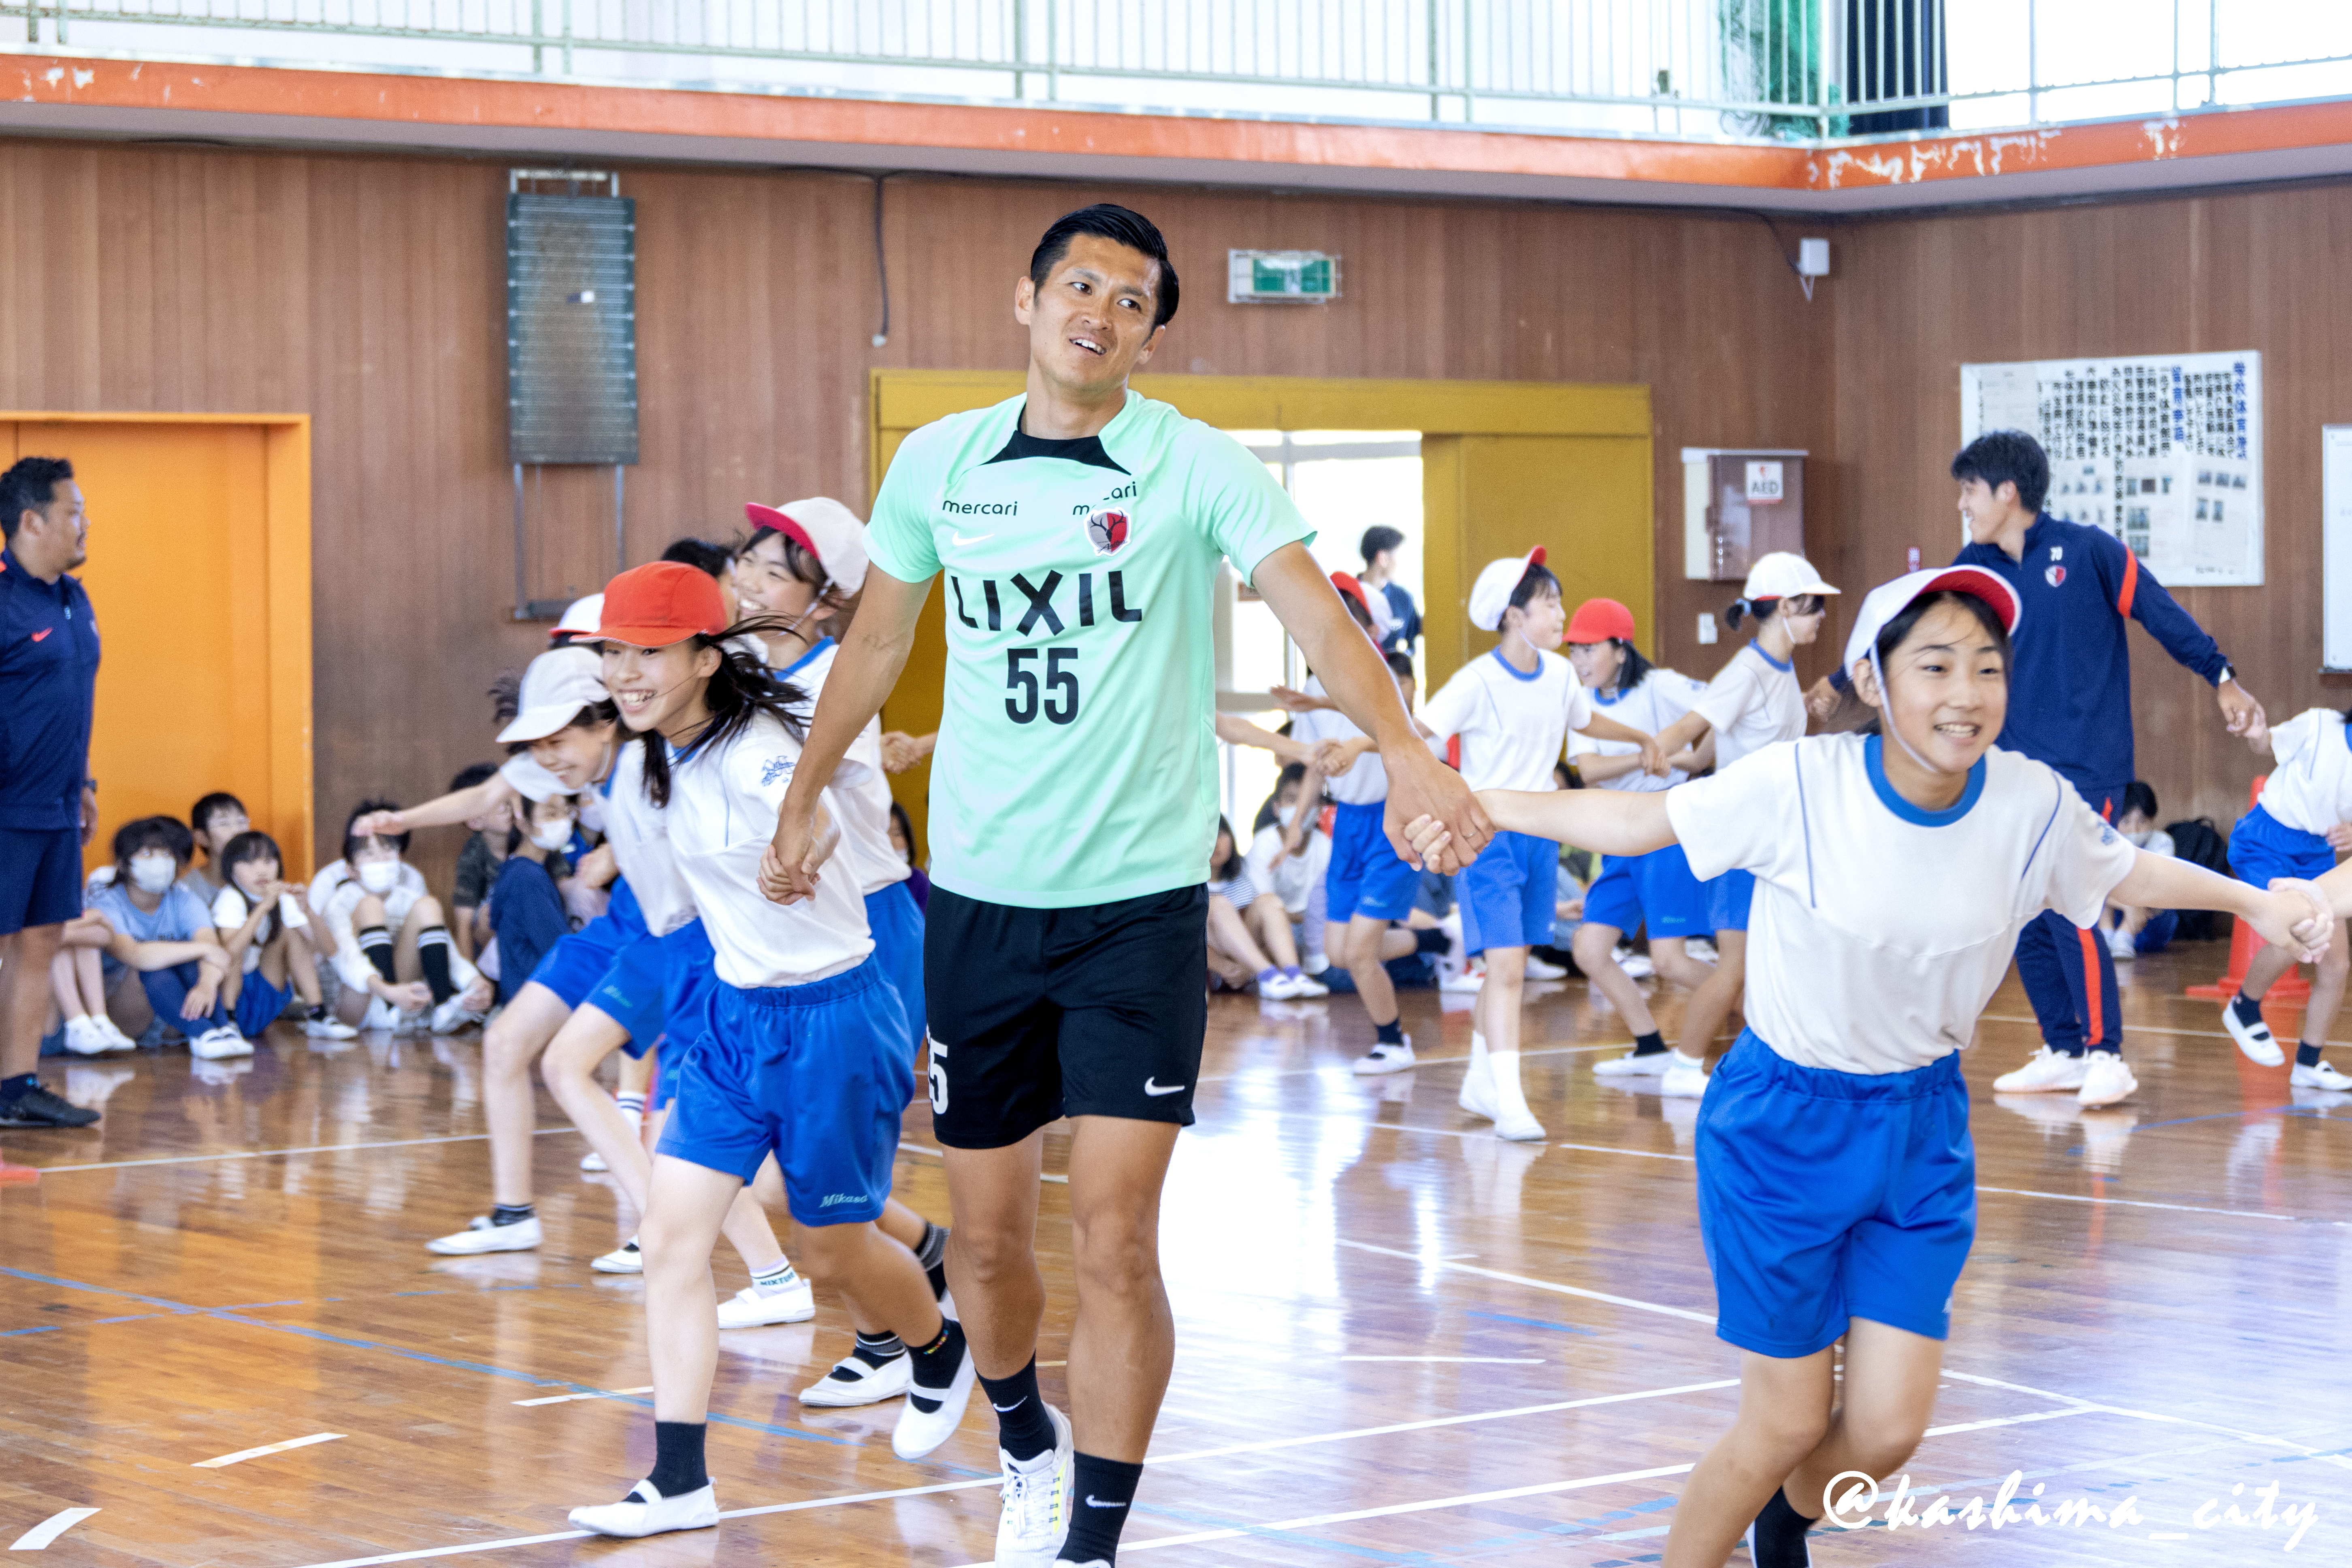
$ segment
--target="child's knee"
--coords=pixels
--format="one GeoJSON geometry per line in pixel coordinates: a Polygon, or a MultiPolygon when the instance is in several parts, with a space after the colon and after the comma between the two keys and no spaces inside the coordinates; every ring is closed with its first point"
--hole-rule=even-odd
{"type": "Polygon", "coordinates": [[[418,898],[412,908],[408,921],[419,929],[444,923],[442,908],[434,897],[427,895],[418,898]]]}

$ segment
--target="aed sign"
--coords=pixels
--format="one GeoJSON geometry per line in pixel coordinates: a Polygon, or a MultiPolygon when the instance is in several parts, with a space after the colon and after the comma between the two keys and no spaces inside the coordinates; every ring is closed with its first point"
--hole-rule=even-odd
{"type": "Polygon", "coordinates": [[[1750,505],[1780,503],[1784,498],[1783,464],[1779,461],[1748,461],[1746,465],[1746,500],[1750,505]]]}

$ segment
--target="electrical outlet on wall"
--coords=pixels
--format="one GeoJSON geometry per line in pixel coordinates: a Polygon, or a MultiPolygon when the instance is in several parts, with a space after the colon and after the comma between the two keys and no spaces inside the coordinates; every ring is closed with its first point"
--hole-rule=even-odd
{"type": "Polygon", "coordinates": [[[1718,640],[1718,630],[1716,617],[1713,613],[1700,612],[1697,618],[1697,640],[1702,645],[1715,645],[1718,640]]]}

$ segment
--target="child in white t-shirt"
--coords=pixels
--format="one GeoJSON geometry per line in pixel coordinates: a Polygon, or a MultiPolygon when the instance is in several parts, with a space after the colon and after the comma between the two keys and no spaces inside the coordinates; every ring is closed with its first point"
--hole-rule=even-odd
{"type": "Polygon", "coordinates": [[[224,882],[211,904],[214,925],[226,952],[227,966],[222,995],[240,1033],[248,1038],[263,1035],[298,994],[318,1021],[321,991],[311,934],[313,927],[300,886],[281,881],[283,858],[275,840],[268,834],[248,830],[232,837],[211,858],[224,882]]]}
{"type": "MultiPolygon", "coordinates": [[[[1294,930],[1294,922],[1304,920],[1324,879],[1330,856],[1330,842],[1317,827],[1321,804],[1322,774],[1310,764],[1293,762],[1282,768],[1275,791],[1262,806],[1244,860],[1246,880],[1257,895],[1244,911],[1245,922],[1270,961],[1269,969],[1256,976],[1258,994],[1268,999],[1318,998],[1328,995],[1328,988],[1304,972],[1299,960],[1303,933],[1294,930]]],[[[1322,933],[1316,931],[1309,951],[1319,950],[1322,933]]]]}
{"type": "MultiPolygon", "coordinates": [[[[2233,827],[2228,846],[2231,868],[2242,879],[2257,888],[2270,886],[2273,878],[2318,879],[2334,870],[2338,851],[2352,847],[2352,726],[2341,711],[2314,708],[2276,727],[2256,726],[2246,737],[2252,751],[2274,759],[2259,799],[2233,827]]],[[[2317,967],[2303,1014],[2291,1088],[2337,1091],[2352,1090],[2352,1079],[2322,1060],[2326,1036],[2341,1005],[2352,961],[2339,932],[2317,967]]],[[[2262,1001],[2274,983],[2294,966],[2294,954],[2273,945],[2256,952],[2235,996],[2223,1004],[2224,1025],[2244,1055],[2262,1067],[2278,1067],[2286,1059],[2262,1014],[2262,1001]]]]}
{"type": "MultiPolygon", "coordinates": [[[[1645,772],[1664,773],[1663,756],[1650,735],[1597,712],[1569,660],[1557,654],[1567,624],[1558,580],[1544,565],[1540,546],[1527,556],[1491,562],[1475,583],[1467,608],[1474,626],[1502,633],[1498,647],[1458,670],[1428,703],[1420,721],[1432,736],[1462,738],[1461,771],[1473,788],[1549,792],[1569,731],[1634,745],[1645,772]]],[[[1520,1009],[1528,948],[1549,942],[1556,914],[1559,842],[1529,832],[1502,831],[1454,879],[1466,950],[1486,954],[1486,976],[1474,1008],[1473,1053],[1458,1099],[1462,1108],[1494,1121],[1497,1136],[1517,1141],[1540,1141],[1545,1131],[1527,1106],[1519,1077],[1520,1009]]]]}
{"type": "MultiPolygon", "coordinates": [[[[1803,1531],[1825,1512],[1832,1477],[1896,1473],[1928,1426],[1948,1328],[1949,1299],[1974,1236],[1974,1163],[1958,1056],[2007,971],[2017,931],[2049,908],[2088,927],[2109,896],[2150,906],[2226,909],[2300,952],[2326,942],[2330,921],[2309,883],[2266,893],[2132,847],[2047,765],[1991,746],[2004,721],[2015,591],[1991,572],[1965,567],[1911,574],[1868,595],[1847,648],[1849,672],[1885,731],[1775,743],[1707,779],[1664,792],[1484,793],[1480,803],[1496,826],[1636,855],[1679,840],[1702,877],[1741,867],[1756,876],[1748,1005],[1750,1026],[1719,1068],[1697,1116],[1701,1229],[1718,1301],[1718,1335],[1744,1350],[1739,1417],[1686,1482],[1665,1549],[1670,1562],[1722,1563],[1743,1534],[1759,1566],[1804,1562],[1803,1531]],[[1838,1341],[1845,1342],[1843,1391],[1832,1363],[1838,1341]]],[[[1425,856],[1449,841],[1444,827],[1422,818],[1407,833],[1425,856]]]]}

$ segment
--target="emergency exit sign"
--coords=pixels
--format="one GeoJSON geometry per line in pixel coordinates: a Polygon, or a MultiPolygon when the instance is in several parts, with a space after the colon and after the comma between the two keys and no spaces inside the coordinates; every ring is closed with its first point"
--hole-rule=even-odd
{"type": "Polygon", "coordinates": [[[1230,249],[1228,302],[1327,302],[1339,296],[1339,258],[1325,253],[1301,250],[1266,251],[1230,249]]]}

